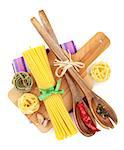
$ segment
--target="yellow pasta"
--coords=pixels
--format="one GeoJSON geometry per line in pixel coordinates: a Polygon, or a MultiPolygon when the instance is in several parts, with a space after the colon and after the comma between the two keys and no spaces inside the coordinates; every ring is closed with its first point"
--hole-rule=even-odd
{"type": "Polygon", "coordinates": [[[34,95],[30,93],[24,93],[18,100],[18,106],[22,113],[27,114],[31,114],[37,111],[38,111],[38,110],[40,106],[40,104],[38,98],[34,95]]]}
{"type": "Polygon", "coordinates": [[[102,82],[108,80],[110,76],[111,70],[108,64],[104,62],[100,62],[94,65],[93,66],[90,72],[91,75],[94,80],[98,82],[102,82]]]}
{"type": "MultiPolygon", "coordinates": [[[[56,84],[54,79],[52,73],[48,60],[44,45],[40,47],[33,48],[23,53],[23,56],[29,68],[35,79],[39,89],[43,92],[47,92],[44,90],[48,89],[52,89],[55,85],[56,84]]],[[[52,93],[52,95],[48,96],[44,101],[45,105],[54,128],[57,139],[61,140],[67,137],[77,133],[77,131],[64,105],[63,102],[61,95],[59,94],[52,93]]],[[[47,94],[49,93],[44,93],[47,94]]],[[[43,96],[42,94],[41,96],[43,96]]],[[[57,89],[57,86],[56,87],[57,89]]]]}

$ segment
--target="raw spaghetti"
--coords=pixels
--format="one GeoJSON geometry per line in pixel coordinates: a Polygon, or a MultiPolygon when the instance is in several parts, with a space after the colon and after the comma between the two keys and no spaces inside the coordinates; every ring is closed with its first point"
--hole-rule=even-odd
{"type": "MultiPolygon", "coordinates": [[[[40,46],[42,47],[33,48],[23,53],[24,58],[27,63],[28,66],[35,79],[39,89],[41,90],[39,91],[44,91],[47,89],[49,90],[45,92],[47,93],[52,89],[50,88],[55,86],[55,81],[53,77],[52,72],[50,67],[45,49],[45,47],[44,46],[40,46]]],[[[54,94],[54,93],[45,98],[44,102],[53,126],[57,139],[61,140],[76,133],[77,131],[63,103],[63,102],[62,98],[60,94],[54,94]]]]}

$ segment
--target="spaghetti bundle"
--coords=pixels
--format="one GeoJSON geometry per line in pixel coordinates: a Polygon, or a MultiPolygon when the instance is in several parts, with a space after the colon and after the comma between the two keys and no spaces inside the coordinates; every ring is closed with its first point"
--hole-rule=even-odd
{"type": "Polygon", "coordinates": [[[37,85],[39,89],[42,93],[40,94],[44,94],[39,97],[44,98],[44,102],[53,126],[57,139],[61,140],[76,133],[77,131],[63,103],[61,95],[58,93],[62,93],[59,91],[57,94],[58,86],[57,84],[55,89],[54,90],[55,83],[50,66],[48,60],[45,48],[44,46],[40,46],[42,47],[33,48],[23,53],[24,58],[27,63],[28,66],[36,81],[37,85]],[[55,91],[51,94],[48,93],[51,91],[53,90],[55,91]],[[43,95],[46,94],[45,96],[43,95]]]}

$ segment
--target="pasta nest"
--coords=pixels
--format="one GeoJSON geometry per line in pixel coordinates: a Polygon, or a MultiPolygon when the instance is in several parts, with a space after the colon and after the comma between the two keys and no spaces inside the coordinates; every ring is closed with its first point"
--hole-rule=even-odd
{"type": "Polygon", "coordinates": [[[22,113],[27,114],[31,114],[37,111],[38,111],[39,107],[40,107],[40,103],[37,97],[34,95],[30,93],[24,93],[18,100],[18,106],[22,113]]]}
{"type": "Polygon", "coordinates": [[[110,78],[111,70],[109,65],[107,65],[109,64],[104,62],[100,62],[98,63],[93,65],[93,67],[91,69],[90,73],[93,79],[98,82],[102,82],[108,80],[110,78]]]}
{"type": "Polygon", "coordinates": [[[13,78],[12,83],[15,87],[16,89],[22,92],[27,92],[31,91],[33,84],[33,80],[31,76],[26,72],[19,72],[15,74],[13,78]]]}

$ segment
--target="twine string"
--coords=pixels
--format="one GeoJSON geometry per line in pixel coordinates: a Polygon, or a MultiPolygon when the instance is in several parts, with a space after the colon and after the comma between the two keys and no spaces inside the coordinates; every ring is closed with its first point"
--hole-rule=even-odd
{"type": "Polygon", "coordinates": [[[68,51],[67,49],[68,53],[64,50],[63,50],[65,55],[66,55],[68,59],[65,61],[60,60],[56,59],[55,58],[54,65],[55,66],[57,67],[55,73],[55,74],[58,78],[63,77],[66,72],[69,68],[74,67],[77,72],[79,72],[79,68],[80,69],[85,67],[85,64],[82,62],[77,62],[72,60],[71,54],[69,50],[68,51]]]}

